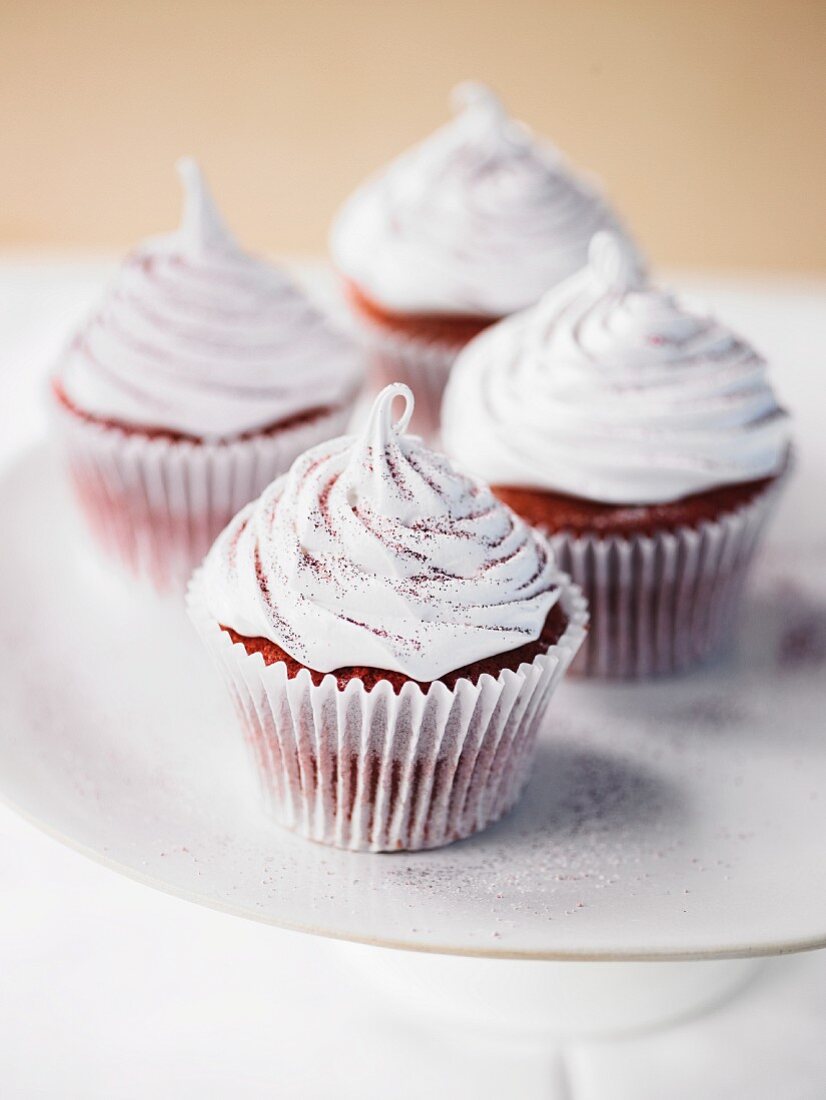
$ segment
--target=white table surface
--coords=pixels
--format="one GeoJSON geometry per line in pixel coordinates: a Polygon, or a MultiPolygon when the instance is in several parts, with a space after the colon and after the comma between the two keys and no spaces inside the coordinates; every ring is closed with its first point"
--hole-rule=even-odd
{"type": "MultiPolygon", "coordinates": [[[[343,962],[344,947],[226,916],[161,894],[112,873],[56,843],[0,805],[0,1097],[17,1098],[250,1097],[349,1098],[444,1096],[480,1099],[512,1095],[513,1068],[534,1060],[537,1085],[551,1071],[542,1050],[502,1042],[500,1050],[431,1019],[417,1019],[361,990],[343,962]]],[[[826,1050],[819,1039],[826,1024],[826,953],[773,961],[749,994],[699,1021],[633,1041],[580,1045],[568,1055],[572,1096],[585,1100],[666,1100],[686,1096],[814,1099],[826,1095],[826,1050]]],[[[91,305],[111,267],[106,260],[0,257],[0,464],[43,432],[42,388],[46,367],[78,318],[91,305]]],[[[681,277],[677,283],[701,295],[780,363],[792,353],[826,361],[826,281],[681,277]]]]}

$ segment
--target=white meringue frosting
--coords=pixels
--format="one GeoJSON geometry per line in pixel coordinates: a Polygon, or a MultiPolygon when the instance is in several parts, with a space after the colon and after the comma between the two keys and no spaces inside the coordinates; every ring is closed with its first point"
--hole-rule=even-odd
{"type": "Polygon", "coordinates": [[[178,231],[145,241],[128,256],[101,304],[58,364],[57,377],[68,402],[85,414],[133,427],[173,432],[203,440],[230,439],[284,422],[311,410],[337,406],[351,397],[359,381],[358,359],[352,345],[329,325],[286,274],[241,250],[221,221],[196,162],[185,159],[178,164],[186,195],[183,216],[178,231]]]}
{"type": "Polygon", "coordinates": [[[470,82],[455,88],[456,118],[365,182],[342,207],[331,232],[331,250],[336,267],[369,298],[392,313],[461,314],[500,317],[534,304],[546,290],[579,269],[585,262],[589,240],[598,229],[618,226],[618,220],[593,185],[576,175],[552,146],[535,138],[525,126],[510,119],[501,103],[486,86],[470,82]]]}
{"type": "Polygon", "coordinates": [[[414,404],[409,388],[395,383],[379,393],[364,431],[313,447],[228,525],[207,556],[202,575],[206,607],[219,623],[245,636],[269,638],[300,663],[321,673],[358,665],[399,672],[427,683],[470,663],[503,653],[538,638],[548,613],[561,594],[552,552],[545,540],[494,498],[486,487],[456,472],[448,460],[405,432],[414,404]],[[403,416],[394,423],[391,408],[398,397],[405,401],[403,416]]]}
{"type": "Polygon", "coordinates": [[[454,367],[444,399],[442,436],[446,450],[463,469],[493,484],[542,489],[609,504],[666,503],[721,486],[748,482],[776,474],[785,466],[791,426],[768,381],[766,363],[746,342],[712,318],[689,310],[677,298],[648,284],[633,253],[618,236],[601,232],[591,243],[589,263],[582,271],[546,295],[538,305],[487,330],[463,351],[454,367]]]}

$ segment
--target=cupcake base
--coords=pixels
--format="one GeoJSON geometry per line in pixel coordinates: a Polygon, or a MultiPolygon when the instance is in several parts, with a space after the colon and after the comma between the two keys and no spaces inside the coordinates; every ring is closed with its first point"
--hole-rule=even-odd
{"type": "Polygon", "coordinates": [[[146,581],[159,592],[181,590],[217,536],[233,516],[308,448],[345,431],[353,405],[342,405],[253,436],[224,443],[210,443],[158,433],[145,433],[89,418],[70,407],[55,390],[52,403],[53,418],[80,508],[94,539],[105,558],[141,581],[146,581]]]}
{"type": "Polygon", "coordinates": [[[341,687],[334,674],[314,678],[306,667],[292,671],[283,660],[267,664],[260,650],[251,652],[210,616],[203,602],[201,575],[196,572],[187,595],[191,619],[228,683],[269,810],[278,822],[312,840],[352,850],[379,851],[414,850],[437,847],[476,833],[502,816],[515,804],[527,779],[541,714],[583,639],[587,614],[581,594],[572,586],[565,587],[561,600],[567,621],[558,640],[516,669],[504,668],[495,676],[482,671],[475,683],[463,676],[450,686],[440,680],[424,686],[409,680],[399,686],[385,678],[368,690],[361,678],[352,677],[341,687]]]}
{"type": "Polygon", "coordinates": [[[754,554],[780,492],[782,477],[720,490],[672,505],[649,508],[612,508],[534,491],[495,488],[496,495],[548,535],[560,566],[569,573],[588,599],[591,621],[587,640],[572,667],[572,672],[601,678],[638,679],[683,671],[717,654],[730,638],[738,614],[742,591],[754,554]],[[561,520],[571,525],[561,530],[554,525],[561,520]]]}

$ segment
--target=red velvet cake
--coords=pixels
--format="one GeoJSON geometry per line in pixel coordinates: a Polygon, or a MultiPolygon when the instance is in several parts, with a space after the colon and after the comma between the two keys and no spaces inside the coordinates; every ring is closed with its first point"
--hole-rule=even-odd
{"type": "Polygon", "coordinates": [[[159,590],[180,589],[226,522],[309,446],[344,431],[361,381],[358,357],[351,344],[333,330],[286,275],[243,252],[223,226],[195,163],[186,160],[180,166],[187,193],[182,224],[176,233],[146,241],[128,257],[100,306],[71,344],[56,369],[52,390],[54,418],[81,508],[97,544],[111,560],[159,590]]]}
{"type": "Polygon", "coordinates": [[[747,571],[788,465],[789,421],[769,385],[765,361],[743,340],[710,316],[694,313],[676,298],[649,283],[636,258],[613,234],[600,233],[592,241],[588,266],[546,295],[536,307],[486,330],[459,356],[444,399],[442,429],[444,446],[460,467],[490,483],[499,498],[549,537],[560,564],[585,591],[591,610],[591,628],[575,669],[605,677],[641,677],[684,669],[714,654],[731,633],[747,571]]]}
{"type": "Polygon", "coordinates": [[[370,177],[344,204],[331,231],[331,253],[364,334],[380,384],[403,380],[415,390],[421,429],[434,430],[438,425],[439,404],[453,361],[463,347],[488,325],[534,304],[546,290],[576,271],[586,259],[589,239],[596,231],[609,227],[624,233],[617,218],[593,184],[576,173],[555,149],[511,118],[490,88],[467,82],[454,89],[456,117],[436,133],[370,177]]]}
{"type": "Polygon", "coordinates": [[[468,836],[496,820],[513,805],[527,780],[544,707],[583,639],[587,616],[581,595],[557,569],[548,543],[495,498],[488,488],[464,476],[405,430],[412,414],[412,392],[398,383],[379,395],[363,432],[312,448],[224,529],[189,588],[190,615],[229,685],[271,813],[280,822],[310,838],[345,848],[379,851],[433,847],[468,836]],[[405,398],[405,414],[394,424],[391,408],[395,397],[405,398]]]}

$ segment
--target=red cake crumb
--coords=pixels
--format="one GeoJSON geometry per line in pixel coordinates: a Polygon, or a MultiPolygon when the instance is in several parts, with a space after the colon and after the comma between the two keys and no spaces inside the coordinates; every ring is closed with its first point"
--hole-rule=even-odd
{"type": "Polygon", "coordinates": [[[364,295],[362,291],[351,282],[346,282],[345,287],[346,295],[353,309],[371,323],[422,340],[447,344],[458,348],[462,347],[486,328],[502,318],[496,317],[459,314],[448,315],[434,314],[400,313],[386,310],[364,295]]]}
{"type": "MultiPolygon", "coordinates": [[[[522,663],[529,663],[560,640],[568,624],[567,615],[557,602],[551,609],[538,639],[502,654],[474,662],[444,675],[438,679],[452,689],[459,680],[465,678],[475,684],[485,672],[495,677],[506,668],[516,671],[522,663]]],[[[360,678],[368,692],[382,681],[389,681],[397,695],[406,682],[418,683],[425,693],[430,685],[412,679],[402,673],[363,666],[348,666],[333,672],[340,690],[344,689],[349,681],[360,678]]],[[[295,660],[274,642],[261,637],[251,638],[243,636],[230,628],[222,625],[234,643],[242,643],[249,655],[260,653],[267,665],[283,662],[287,667],[288,676],[293,679],[305,666],[295,660]]],[[[320,684],[325,674],[309,669],[314,684],[320,684]]]]}
{"type": "Polygon", "coordinates": [[[491,486],[496,496],[532,525],[549,532],[569,531],[577,535],[595,533],[606,537],[643,535],[672,530],[683,526],[694,527],[705,521],[717,521],[721,516],[747,505],[772,483],[773,477],[740,484],[721,487],[671,503],[639,505],[620,505],[604,504],[549,491],[501,486],[491,486]]]}

